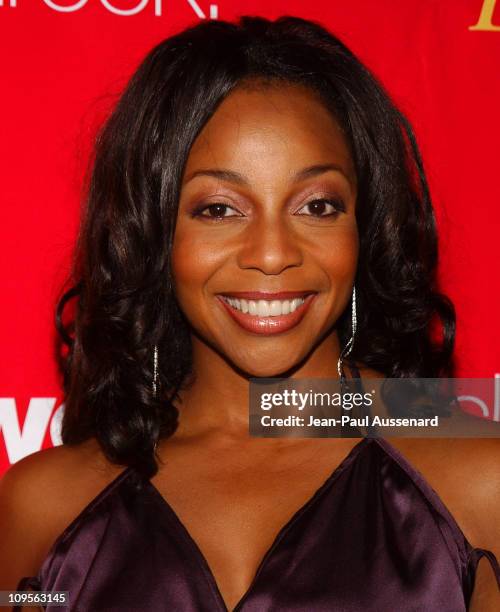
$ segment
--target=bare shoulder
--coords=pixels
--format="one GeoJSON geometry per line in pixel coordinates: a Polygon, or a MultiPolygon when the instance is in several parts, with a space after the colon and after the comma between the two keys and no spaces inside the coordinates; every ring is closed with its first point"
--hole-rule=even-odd
{"type": "Polygon", "coordinates": [[[95,496],[115,477],[125,468],[111,464],[105,457],[94,438],[75,446],[63,445],[33,453],[11,466],[0,480],[0,532],[4,534],[0,556],[0,589],[14,589],[21,577],[35,575],[54,541],[95,496]]]}
{"type": "Polygon", "coordinates": [[[73,498],[78,489],[87,490],[106,482],[108,478],[113,477],[124,467],[111,464],[104,455],[97,441],[93,438],[74,446],[62,445],[32,453],[10,467],[0,481],[0,490],[4,495],[15,496],[20,503],[24,499],[42,497],[47,505],[52,500],[59,500],[63,497],[73,498]]]}

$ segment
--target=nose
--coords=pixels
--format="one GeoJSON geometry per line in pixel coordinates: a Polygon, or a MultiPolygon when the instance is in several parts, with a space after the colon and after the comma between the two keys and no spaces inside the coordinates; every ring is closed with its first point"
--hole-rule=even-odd
{"type": "Polygon", "coordinates": [[[299,238],[285,220],[276,218],[270,219],[266,217],[254,222],[249,226],[240,246],[237,259],[240,269],[256,269],[268,275],[277,275],[287,268],[300,266],[303,261],[303,253],[299,238]]]}

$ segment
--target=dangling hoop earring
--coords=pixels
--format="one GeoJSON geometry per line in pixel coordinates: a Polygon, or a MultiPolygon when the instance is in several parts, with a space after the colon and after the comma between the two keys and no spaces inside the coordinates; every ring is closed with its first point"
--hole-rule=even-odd
{"type": "MultiPolygon", "coordinates": [[[[153,397],[157,398],[158,382],[158,349],[157,345],[154,345],[153,356],[153,376],[152,387],[153,397]]],[[[154,444],[153,451],[155,453],[157,452],[158,440],[156,440],[154,444]]]]}
{"type": "Polygon", "coordinates": [[[156,399],[157,396],[158,384],[158,349],[157,345],[154,345],[153,364],[153,378],[152,387],[153,395],[156,399]]]}
{"type": "Polygon", "coordinates": [[[351,336],[345,347],[342,350],[340,354],[337,366],[338,368],[339,378],[344,379],[343,368],[343,360],[352,350],[354,344],[354,340],[356,332],[357,323],[356,308],[356,292],[354,284],[352,294],[352,306],[351,323],[352,331],[351,336]]]}

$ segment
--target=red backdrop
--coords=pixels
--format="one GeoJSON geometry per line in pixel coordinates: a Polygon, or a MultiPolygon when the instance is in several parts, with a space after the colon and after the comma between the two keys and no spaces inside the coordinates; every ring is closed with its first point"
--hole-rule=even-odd
{"type": "Polygon", "coordinates": [[[152,46],[167,36],[203,18],[233,19],[241,14],[257,14],[272,17],[289,14],[319,20],[347,43],[381,80],[413,124],[422,151],[437,213],[441,244],[440,273],[442,288],[455,302],[458,318],[457,345],[458,376],[488,378],[500,371],[500,329],[495,319],[500,311],[499,269],[500,209],[497,150],[500,142],[500,0],[407,0],[403,3],[392,0],[272,0],[66,0],[0,0],[1,114],[0,163],[1,187],[0,260],[2,264],[2,298],[0,302],[0,472],[27,454],[59,443],[58,426],[62,398],[53,353],[55,299],[67,272],[79,218],[80,187],[92,135],[137,65],[152,46]]]}

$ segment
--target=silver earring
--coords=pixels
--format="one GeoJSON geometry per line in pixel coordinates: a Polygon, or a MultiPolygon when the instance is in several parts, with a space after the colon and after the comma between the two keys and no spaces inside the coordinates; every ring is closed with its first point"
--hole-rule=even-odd
{"type": "MultiPolygon", "coordinates": [[[[155,398],[157,397],[158,381],[158,349],[157,345],[154,345],[153,356],[153,374],[152,391],[155,398]]],[[[154,444],[153,452],[156,453],[157,451],[158,439],[154,444]]]]}
{"type": "Polygon", "coordinates": [[[357,324],[356,309],[356,295],[355,286],[354,284],[352,295],[352,310],[351,319],[352,333],[350,338],[345,347],[341,351],[337,366],[338,368],[339,377],[343,379],[343,374],[342,370],[344,357],[350,354],[353,347],[357,324]]]}
{"type": "Polygon", "coordinates": [[[158,349],[157,345],[154,345],[153,366],[153,380],[152,384],[153,396],[155,397],[157,396],[158,382],[158,349]]]}

